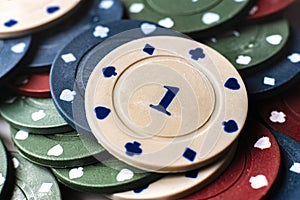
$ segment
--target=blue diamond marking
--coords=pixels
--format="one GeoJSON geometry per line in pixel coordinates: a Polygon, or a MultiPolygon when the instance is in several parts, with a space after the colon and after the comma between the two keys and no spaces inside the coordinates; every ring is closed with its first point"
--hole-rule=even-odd
{"type": "Polygon", "coordinates": [[[17,20],[11,19],[4,23],[4,26],[9,27],[11,27],[17,24],[19,22],[15,21],[17,20]]]}
{"type": "Polygon", "coordinates": [[[153,54],[155,50],[155,48],[149,44],[146,44],[143,50],[144,52],[150,55],[154,55],[153,54]]]}
{"type": "Polygon", "coordinates": [[[229,121],[225,121],[221,124],[224,126],[224,131],[228,133],[233,133],[239,130],[238,125],[234,120],[227,120],[229,121]]]}
{"type": "Polygon", "coordinates": [[[239,90],[240,88],[240,84],[239,84],[237,79],[235,78],[230,78],[225,82],[224,86],[229,89],[234,90],[239,90]]]}
{"type": "Polygon", "coordinates": [[[136,194],[140,193],[149,187],[149,185],[145,185],[145,186],[137,188],[133,190],[135,194],[136,192],[136,194]]]}
{"type": "Polygon", "coordinates": [[[102,69],[103,76],[106,78],[109,78],[113,76],[116,76],[117,75],[116,68],[113,66],[109,66],[102,69]]]}
{"type": "Polygon", "coordinates": [[[102,120],[106,119],[110,113],[111,111],[110,109],[105,107],[99,106],[95,108],[94,111],[96,115],[97,119],[102,120]]]}
{"type": "Polygon", "coordinates": [[[203,59],[205,58],[205,54],[203,49],[201,48],[197,48],[190,50],[189,53],[190,54],[192,59],[198,61],[199,59],[203,59]]]}
{"type": "Polygon", "coordinates": [[[47,8],[47,13],[52,14],[58,11],[59,9],[60,11],[60,7],[58,6],[52,6],[47,8]]]}
{"type": "Polygon", "coordinates": [[[134,141],[133,143],[131,142],[126,143],[125,145],[126,153],[128,156],[132,156],[139,155],[142,153],[142,148],[140,146],[142,145],[138,142],[134,141]]]}
{"type": "Polygon", "coordinates": [[[186,148],[185,153],[184,151],[183,157],[184,157],[188,160],[192,162],[193,162],[195,158],[197,153],[193,150],[189,148],[186,148]]]}
{"type": "Polygon", "coordinates": [[[185,173],[185,177],[190,178],[197,178],[198,176],[199,171],[197,170],[191,170],[193,171],[189,171],[185,173]]]}

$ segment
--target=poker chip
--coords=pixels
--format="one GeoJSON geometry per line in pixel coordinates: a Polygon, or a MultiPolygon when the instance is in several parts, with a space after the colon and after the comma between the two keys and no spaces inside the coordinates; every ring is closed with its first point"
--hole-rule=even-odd
{"type": "Polygon", "coordinates": [[[177,31],[185,33],[202,32],[206,31],[209,29],[222,25],[240,15],[251,8],[252,1],[246,0],[241,1],[239,0],[224,0],[220,1],[200,0],[181,1],[179,0],[163,0],[165,1],[152,0],[148,1],[144,0],[123,0],[125,8],[129,17],[132,19],[144,20],[151,21],[167,28],[171,28],[177,31]]]}
{"type": "Polygon", "coordinates": [[[290,30],[290,40],[288,45],[283,55],[279,57],[277,61],[264,67],[257,71],[241,74],[247,88],[248,94],[252,98],[257,100],[280,93],[285,88],[296,79],[299,73],[300,69],[299,65],[300,61],[299,47],[300,45],[300,34],[295,30],[290,30]]]}
{"type": "Polygon", "coordinates": [[[162,175],[160,174],[146,172],[136,169],[121,162],[113,158],[110,158],[106,160],[93,165],[89,165],[75,168],[71,168],[57,169],[52,168],[52,171],[58,180],[65,185],[69,187],[78,191],[98,193],[111,193],[124,191],[133,189],[141,186],[146,185],[162,177],[162,175]]]}
{"type": "Polygon", "coordinates": [[[0,38],[7,38],[20,36],[32,33],[32,32],[42,28],[46,25],[62,17],[68,13],[80,3],[80,0],[74,0],[62,1],[58,0],[42,1],[38,1],[33,4],[31,0],[25,0],[21,2],[11,1],[2,1],[0,4],[0,38]]]}
{"type": "Polygon", "coordinates": [[[246,70],[253,69],[255,66],[263,64],[267,61],[277,59],[277,55],[283,50],[286,45],[288,41],[289,35],[289,25],[286,19],[280,19],[264,23],[258,23],[238,28],[228,32],[225,34],[223,33],[218,36],[210,38],[210,40],[203,41],[204,43],[218,51],[223,55],[239,70],[246,70]]]}
{"type": "Polygon", "coordinates": [[[73,130],[64,120],[58,113],[54,106],[51,98],[41,98],[19,97],[14,97],[4,102],[0,107],[0,112],[3,118],[9,122],[10,124],[19,129],[38,134],[49,134],[62,133],[73,130]]]}
{"type": "Polygon", "coordinates": [[[238,153],[229,167],[217,180],[206,187],[190,196],[183,199],[186,200],[193,200],[216,199],[231,199],[229,198],[238,199],[262,199],[267,196],[269,192],[274,185],[280,169],[280,164],[281,158],[279,146],[275,138],[269,130],[261,124],[255,121],[249,121],[244,129],[243,135],[240,140],[239,146],[237,151],[238,153]]]}
{"type": "Polygon", "coordinates": [[[272,131],[281,147],[283,165],[282,170],[283,172],[280,183],[280,187],[273,193],[272,199],[276,200],[281,199],[294,199],[300,196],[299,186],[300,186],[300,151],[300,144],[288,136],[276,131],[272,131]]]}
{"type": "Polygon", "coordinates": [[[66,133],[50,135],[40,135],[32,134],[22,130],[18,130],[12,127],[10,129],[11,131],[13,142],[20,152],[23,155],[31,161],[40,165],[57,168],[72,167],[80,166],[84,164],[92,164],[97,162],[96,156],[102,156],[99,154],[105,154],[105,150],[95,141],[91,141],[89,144],[89,150],[84,146],[80,138],[78,133],[74,131],[66,133]]]}
{"type": "Polygon", "coordinates": [[[31,51],[32,55],[30,57],[28,65],[31,71],[34,70],[41,70],[41,68],[49,69],[53,62],[55,58],[57,53],[61,51],[66,44],[67,44],[80,33],[86,30],[95,24],[100,22],[103,23],[120,20],[123,14],[123,8],[120,0],[91,0],[83,3],[81,9],[74,13],[66,19],[62,21],[58,24],[34,35],[33,42],[33,50],[31,51]]]}
{"type": "Polygon", "coordinates": [[[16,76],[12,81],[13,82],[11,86],[19,95],[28,96],[26,97],[45,98],[50,98],[51,96],[49,80],[49,72],[45,73],[33,74],[28,75],[24,74],[16,76]]]}
{"type": "Polygon", "coordinates": [[[117,158],[133,166],[146,170],[160,172],[180,172],[192,170],[208,164],[219,157],[221,153],[228,149],[238,136],[244,124],[247,113],[247,94],[242,80],[232,64],[217,52],[205,45],[185,38],[170,36],[155,36],[135,40],[127,43],[110,52],[99,62],[89,78],[85,95],[85,106],[87,119],[93,134],[101,145],[117,158]],[[232,112],[236,107],[240,108],[238,112],[232,112]]]}
{"type": "Polygon", "coordinates": [[[165,199],[180,199],[185,196],[192,193],[196,190],[198,190],[210,182],[218,177],[227,167],[234,156],[237,145],[233,145],[230,151],[222,157],[216,162],[209,166],[184,173],[173,174],[167,175],[164,177],[151,184],[137,188],[131,191],[109,195],[108,196],[110,199],[127,200],[165,199]]]}
{"type": "Polygon", "coordinates": [[[26,36],[26,37],[14,39],[0,39],[0,70],[0,81],[2,82],[5,77],[11,72],[12,72],[14,68],[18,65],[26,54],[28,50],[31,43],[31,38],[30,36],[26,36]]]}
{"type": "Polygon", "coordinates": [[[55,105],[59,112],[63,117],[74,129],[81,130],[84,132],[91,132],[85,116],[84,103],[84,95],[87,82],[92,71],[98,62],[109,52],[115,48],[129,41],[144,37],[158,35],[176,35],[180,36],[181,34],[164,28],[160,28],[155,24],[143,21],[129,20],[120,21],[104,24],[103,25],[99,24],[81,34],[69,43],[65,47],[56,58],[52,67],[50,75],[50,84],[52,97],[55,105]],[[101,44],[111,36],[115,36],[104,44],[101,44]]]}
{"type": "Polygon", "coordinates": [[[11,153],[17,179],[16,183],[18,188],[16,188],[18,195],[23,195],[27,198],[24,199],[35,199],[56,200],[61,200],[61,196],[59,186],[53,175],[52,175],[48,169],[38,166],[29,162],[23,158],[17,153],[11,153]],[[19,188],[22,192],[21,194],[19,188]]]}
{"type": "Polygon", "coordinates": [[[299,143],[300,143],[300,137],[299,132],[300,124],[299,120],[300,114],[300,108],[299,104],[300,96],[297,91],[299,91],[299,86],[296,84],[288,90],[282,94],[266,100],[259,103],[257,110],[264,122],[265,122],[273,129],[281,132],[286,134],[291,137],[299,143]]]}
{"type": "Polygon", "coordinates": [[[286,0],[282,1],[274,0],[258,0],[256,4],[251,10],[249,14],[249,19],[257,19],[269,16],[277,13],[287,8],[287,7],[292,5],[295,1],[296,0],[286,0]]]}

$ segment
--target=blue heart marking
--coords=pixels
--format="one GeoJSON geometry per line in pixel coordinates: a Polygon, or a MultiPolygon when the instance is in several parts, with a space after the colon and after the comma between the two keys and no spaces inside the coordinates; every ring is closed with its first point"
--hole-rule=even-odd
{"type": "Polygon", "coordinates": [[[113,76],[116,76],[117,75],[116,70],[117,69],[113,66],[109,66],[104,68],[103,67],[102,72],[105,78],[109,78],[113,76]]]}
{"type": "Polygon", "coordinates": [[[225,82],[224,86],[229,89],[234,90],[239,90],[240,88],[240,84],[239,84],[237,79],[235,78],[230,78],[225,82]]]}
{"type": "Polygon", "coordinates": [[[196,60],[203,59],[205,58],[205,54],[203,49],[201,48],[196,48],[191,50],[190,49],[189,54],[190,54],[192,59],[198,61],[196,60]]]}
{"type": "Polygon", "coordinates": [[[60,7],[56,6],[52,6],[47,8],[47,13],[52,14],[58,11],[59,9],[60,11],[60,7]]]}
{"type": "Polygon", "coordinates": [[[224,130],[225,132],[229,133],[233,133],[239,130],[238,125],[234,120],[228,120],[230,121],[225,121],[223,122],[224,130]]]}
{"type": "Polygon", "coordinates": [[[141,144],[138,142],[134,141],[133,143],[129,142],[125,144],[126,153],[128,156],[132,156],[139,155],[142,153],[142,149],[140,148],[141,144]]]}
{"type": "Polygon", "coordinates": [[[9,20],[3,24],[5,25],[3,26],[10,27],[11,27],[17,24],[18,22],[15,20],[11,19],[9,20]]]}
{"type": "Polygon", "coordinates": [[[102,120],[103,120],[110,114],[111,110],[105,107],[99,106],[94,109],[97,119],[102,120]]]}

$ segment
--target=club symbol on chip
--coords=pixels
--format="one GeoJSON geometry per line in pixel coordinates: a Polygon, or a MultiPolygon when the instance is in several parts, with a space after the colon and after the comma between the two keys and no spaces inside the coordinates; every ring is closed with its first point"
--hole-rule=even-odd
{"type": "Polygon", "coordinates": [[[150,55],[154,55],[153,54],[155,50],[155,48],[149,44],[146,44],[144,48],[143,49],[144,52],[150,55]]]}
{"type": "Polygon", "coordinates": [[[4,23],[4,26],[9,27],[11,27],[17,24],[19,22],[15,21],[17,20],[11,19],[4,23]]]}
{"type": "Polygon", "coordinates": [[[189,53],[190,54],[192,59],[198,61],[199,59],[203,59],[205,58],[205,54],[203,49],[201,48],[197,48],[190,50],[189,53]]]}
{"type": "Polygon", "coordinates": [[[57,6],[52,6],[47,8],[47,13],[52,14],[58,11],[59,10],[61,9],[57,6]]]}
{"type": "Polygon", "coordinates": [[[113,66],[109,66],[104,68],[103,67],[102,72],[105,78],[109,78],[113,76],[116,76],[117,75],[116,68],[113,66]]]}
{"type": "Polygon", "coordinates": [[[237,79],[235,78],[229,78],[224,85],[226,88],[233,90],[239,90],[240,88],[240,84],[239,84],[237,79]]]}
{"type": "Polygon", "coordinates": [[[145,186],[138,188],[137,188],[133,190],[135,194],[136,193],[141,193],[142,192],[149,187],[149,185],[145,185],[145,186]]]}
{"type": "Polygon", "coordinates": [[[237,131],[238,131],[238,127],[237,123],[233,120],[228,120],[230,121],[225,121],[223,122],[224,130],[225,132],[229,133],[233,133],[237,131]]]}
{"type": "Polygon", "coordinates": [[[111,111],[111,110],[105,107],[99,106],[94,109],[97,119],[102,120],[106,119],[110,113],[111,111]]]}
{"type": "Polygon", "coordinates": [[[128,156],[132,156],[139,155],[142,153],[142,149],[140,148],[141,144],[138,142],[134,141],[133,143],[129,142],[125,144],[126,153],[128,156]]]}

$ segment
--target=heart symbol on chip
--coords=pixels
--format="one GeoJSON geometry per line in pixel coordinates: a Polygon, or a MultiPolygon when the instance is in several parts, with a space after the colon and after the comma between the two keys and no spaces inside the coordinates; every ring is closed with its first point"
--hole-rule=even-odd
{"type": "Polygon", "coordinates": [[[39,111],[32,113],[31,117],[33,121],[38,121],[44,118],[46,115],[44,111],[45,110],[39,110],[39,111]]]}
{"type": "Polygon", "coordinates": [[[248,65],[252,60],[253,59],[249,56],[239,55],[237,59],[236,58],[236,63],[242,65],[248,65]]]}
{"type": "Polygon", "coordinates": [[[76,92],[74,91],[72,91],[68,89],[64,89],[61,94],[60,97],[61,100],[69,102],[73,101],[76,94],[76,92]]]}
{"type": "Polygon", "coordinates": [[[283,112],[273,111],[271,112],[271,116],[269,117],[270,121],[274,122],[275,123],[283,123],[287,120],[285,118],[286,116],[283,112]]]}
{"type": "Polygon", "coordinates": [[[99,120],[103,120],[110,114],[111,110],[105,107],[99,106],[94,109],[94,110],[96,114],[96,116],[99,120]]]}
{"type": "Polygon", "coordinates": [[[264,187],[264,186],[268,186],[268,182],[265,176],[263,175],[258,175],[254,177],[252,176],[249,181],[251,183],[251,187],[254,189],[258,189],[264,187]]]}
{"type": "Polygon", "coordinates": [[[118,174],[116,178],[117,181],[120,182],[132,179],[134,175],[134,174],[131,170],[127,169],[122,169],[118,174]]]}
{"type": "Polygon", "coordinates": [[[1,174],[3,173],[0,173],[0,185],[3,185],[5,181],[5,177],[1,174]]]}
{"type": "Polygon", "coordinates": [[[271,147],[271,143],[269,137],[263,137],[259,139],[254,145],[255,148],[258,148],[262,150],[267,149],[271,147]]]}
{"type": "Polygon", "coordinates": [[[18,140],[26,140],[28,138],[29,134],[28,132],[21,130],[19,130],[16,134],[15,139],[18,140]]]}
{"type": "Polygon", "coordinates": [[[273,35],[266,37],[266,41],[270,44],[275,45],[279,45],[280,44],[282,40],[282,36],[280,35],[273,35]]]}
{"type": "Polygon", "coordinates": [[[158,24],[166,28],[172,28],[174,25],[175,24],[173,20],[172,19],[168,17],[169,18],[165,18],[158,21],[158,24]]]}
{"type": "Polygon", "coordinates": [[[296,63],[300,62],[300,54],[298,53],[294,53],[290,55],[289,54],[288,58],[292,63],[296,63]]]}
{"type": "Polygon", "coordinates": [[[142,32],[146,35],[153,33],[157,28],[156,25],[148,23],[143,23],[141,26],[141,28],[142,32]]]}
{"type": "Polygon", "coordinates": [[[24,43],[19,43],[11,47],[11,51],[15,53],[20,53],[24,52],[24,50],[26,46],[26,44],[24,43]]]}
{"type": "Polygon", "coordinates": [[[240,84],[239,84],[237,79],[235,78],[229,78],[224,85],[226,88],[233,90],[239,90],[240,88],[240,84]]]}
{"type": "Polygon", "coordinates": [[[207,24],[208,25],[216,22],[220,20],[220,15],[216,13],[208,12],[209,13],[205,13],[202,18],[203,23],[207,24]]]}
{"type": "Polygon", "coordinates": [[[69,171],[69,177],[70,179],[74,179],[82,177],[84,175],[83,168],[81,167],[77,168],[74,168],[69,171]]]}
{"type": "Polygon", "coordinates": [[[48,155],[49,156],[57,156],[55,157],[62,155],[63,151],[63,149],[61,145],[59,144],[55,146],[48,150],[47,156],[48,155]]]}

